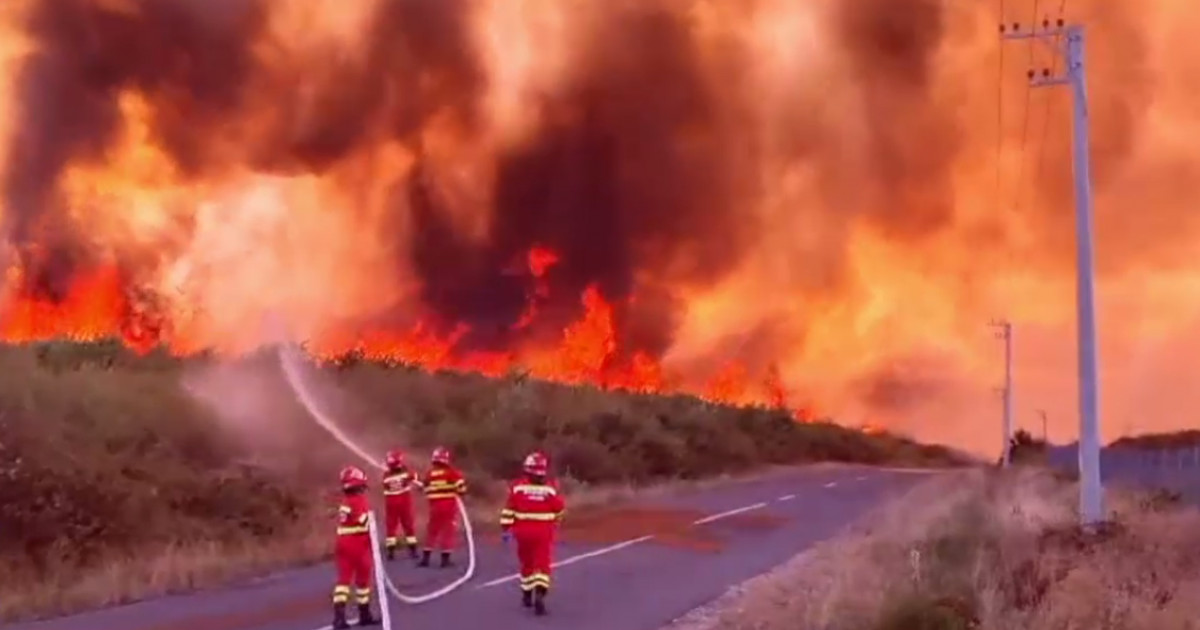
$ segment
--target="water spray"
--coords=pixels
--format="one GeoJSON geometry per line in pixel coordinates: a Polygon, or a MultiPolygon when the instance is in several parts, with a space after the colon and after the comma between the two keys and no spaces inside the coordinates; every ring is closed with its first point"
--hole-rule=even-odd
{"type": "MultiPolygon", "coordinates": [[[[383,463],[373,457],[344,432],[331,416],[323,411],[310,390],[305,385],[300,373],[300,354],[292,347],[280,346],[279,351],[280,363],[286,379],[296,398],[306,410],[312,419],[349,450],[365,462],[382,471],[387,469],[383,463]]],[[[473,577],[476,566],[476,548],[470,517],[461,498],[455,498],[463,524],[467,544],[468,560],[466,569],[462,575],[452,582],[432,592],[420,595],[411,595],[400,592],[395,586],[381,566],[378,572],[384,583],[388,592],[399,601],[409,604],[420,604],[443,597],[461,586],[473,577]]],[[[372,538],[375,542],[376,535],[372,534],[372,538]]]]}

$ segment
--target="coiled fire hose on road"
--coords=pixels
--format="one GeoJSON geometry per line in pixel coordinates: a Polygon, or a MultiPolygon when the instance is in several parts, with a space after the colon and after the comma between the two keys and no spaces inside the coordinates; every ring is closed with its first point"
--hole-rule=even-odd
{"type": "MultiPolygon", "coordinates": [[[[297,399],[317,423],[348,449],[364,461],[381,470],[387,469],[380,461],[374,458],[345,433],[329,415],[324,412],[304,383],[300,373],[300,357],[296,348],[279,346],[279,359],[287,381],[297,399]]],[[[473,577],[476,567],[476,548],[471,521],[463,500],[456,498],[457,505],[464,527],[468,556],[467,566],[463,574],[450,583],[432,592],[420,595],[411,595],[400,592],[394,585],[381,566],[378,571],[389,593],[398,600],[407,604],[420,604],[443,597],[461,586],[473,577]]],[[[377,537],[373,532],[372,536],[373,544],[378,544],[377,537]]],[[[370,517],[374,521],[374,513],[370,517]]]]}

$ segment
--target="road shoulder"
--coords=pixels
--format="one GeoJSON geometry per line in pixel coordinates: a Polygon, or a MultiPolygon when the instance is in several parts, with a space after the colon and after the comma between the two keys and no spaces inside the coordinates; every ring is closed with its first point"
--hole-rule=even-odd
{"type": "MultiPolygon", "coordinates": [[[[833,537],[817,543],[771,570],[733,586],[716,599],[692,610],[664,626],[660,630],[724,630],[757,627],[756,620],[773,617],[786,609],[794,609],[796,598],[819,599],[822,593],[834,590],[861,588],[861,585],[845,584],[838,576],[845,573],[840,568],[854,557],[869,553],[872,534],[882,529],[900,527],[895,518],[901,507],[916,502],[927,502],[944,493],[947,486],[947,475],[938,475],[922,482],[899,496],[869,510],[833,537]]],[[[807,607],[806,612],[817,617],[821,616],[820,606],[807,607]]],[[[810,627],[802,619],[796,619],[798,627],[810,627]]]]}

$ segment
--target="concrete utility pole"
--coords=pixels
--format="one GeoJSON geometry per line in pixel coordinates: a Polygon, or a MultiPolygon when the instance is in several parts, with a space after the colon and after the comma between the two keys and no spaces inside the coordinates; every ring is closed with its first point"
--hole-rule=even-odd
{"type": "Polygon", "coordinates": [[[1003,398],[1003,416],[1002,423],[1003,441],[1002,464],[1008,467],[1011,463],[1011,449],[1014,432],[1013,423],[1013,389],[1012,385],[1013,331],[1012,324],[1006,320],[991,321],[991,325],[997,329],[996,336],[1004,342],[1005,367],[1004,376],[1004,384],[1001,390],[1003,398]]]}
{"type": "Polygon", "coordinates": [[[1092,198],[1090,170],[1089,112],[1085,81],[1085,38],[1083,26],[1078,24],[1065,25],[1061,19],[1053,25],[1047,20],[1043,21],[1041,30],[1023,31],[1017,23],[1010,29],[1000,24],[1001,38],[1008,40],[1030,40],[1050,47],[1055,54],[1065,57],[1065,75],[1053,75],[1049,69],[1044,69],[1039,75],[1032,69],[1028,72],[1032,87],[1068,85],[1071,89],[1073,105],[1073,170],[1076,207],[1078,378],[1080,424],[1079,465],[1081,484],[1080,508],[1082,524],[1087,528],[1103,521],[1103,491],[1100,468],[1099,393],[1096,321],[1094,304],[1093,233],[1092,198]]]}

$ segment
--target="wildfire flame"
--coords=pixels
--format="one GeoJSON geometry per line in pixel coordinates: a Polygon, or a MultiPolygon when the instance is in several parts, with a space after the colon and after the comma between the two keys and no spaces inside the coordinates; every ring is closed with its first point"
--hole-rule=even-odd
{"type": "MultiPolygon", "coordinates": [[[[452,0],[440,2],[269,0],[6,0],[0,4],[0,263],[0,337],[9,341],[118,337],[140,352],[160,345],[182,355],[206,350],[232,356],[278,341],[280,327],[320,358],[346,354],[493,375],[522,371],[536,378],[650,392],[687,392],[715,401],[791,409],[799,420],[827,414],[851,425],[900,431],[980,450],[999,448],[999,402],[990,394],[1002,373],[1002,354],[986,323],[1001,315],[1015,324],[1018,417],[1045,408],[1064,438],[1074,436],[1074,309],[1068,93],[1026,90],[1026,69],[1062,63],[1020,43],[1006,49],[1000,84],[998,22],[1031,24],[1058,17],[1058,3],[1010,0],[1002,4],[911,0],[452,0]]],[[[1107,434],[1190,424],[1180,411],[1199,403],[1190,384],[1200,285],[1193,254],[1200,239],[1196,186],[1200,163],[1191,145],[1200,88],[1182,79],[1200,70],[1200,48],[1187,26],[1200,20],[1200,5],[1183,1],[1068,0],[1064,19],[1086,23],[1105,413],[1107,434]]]]}

